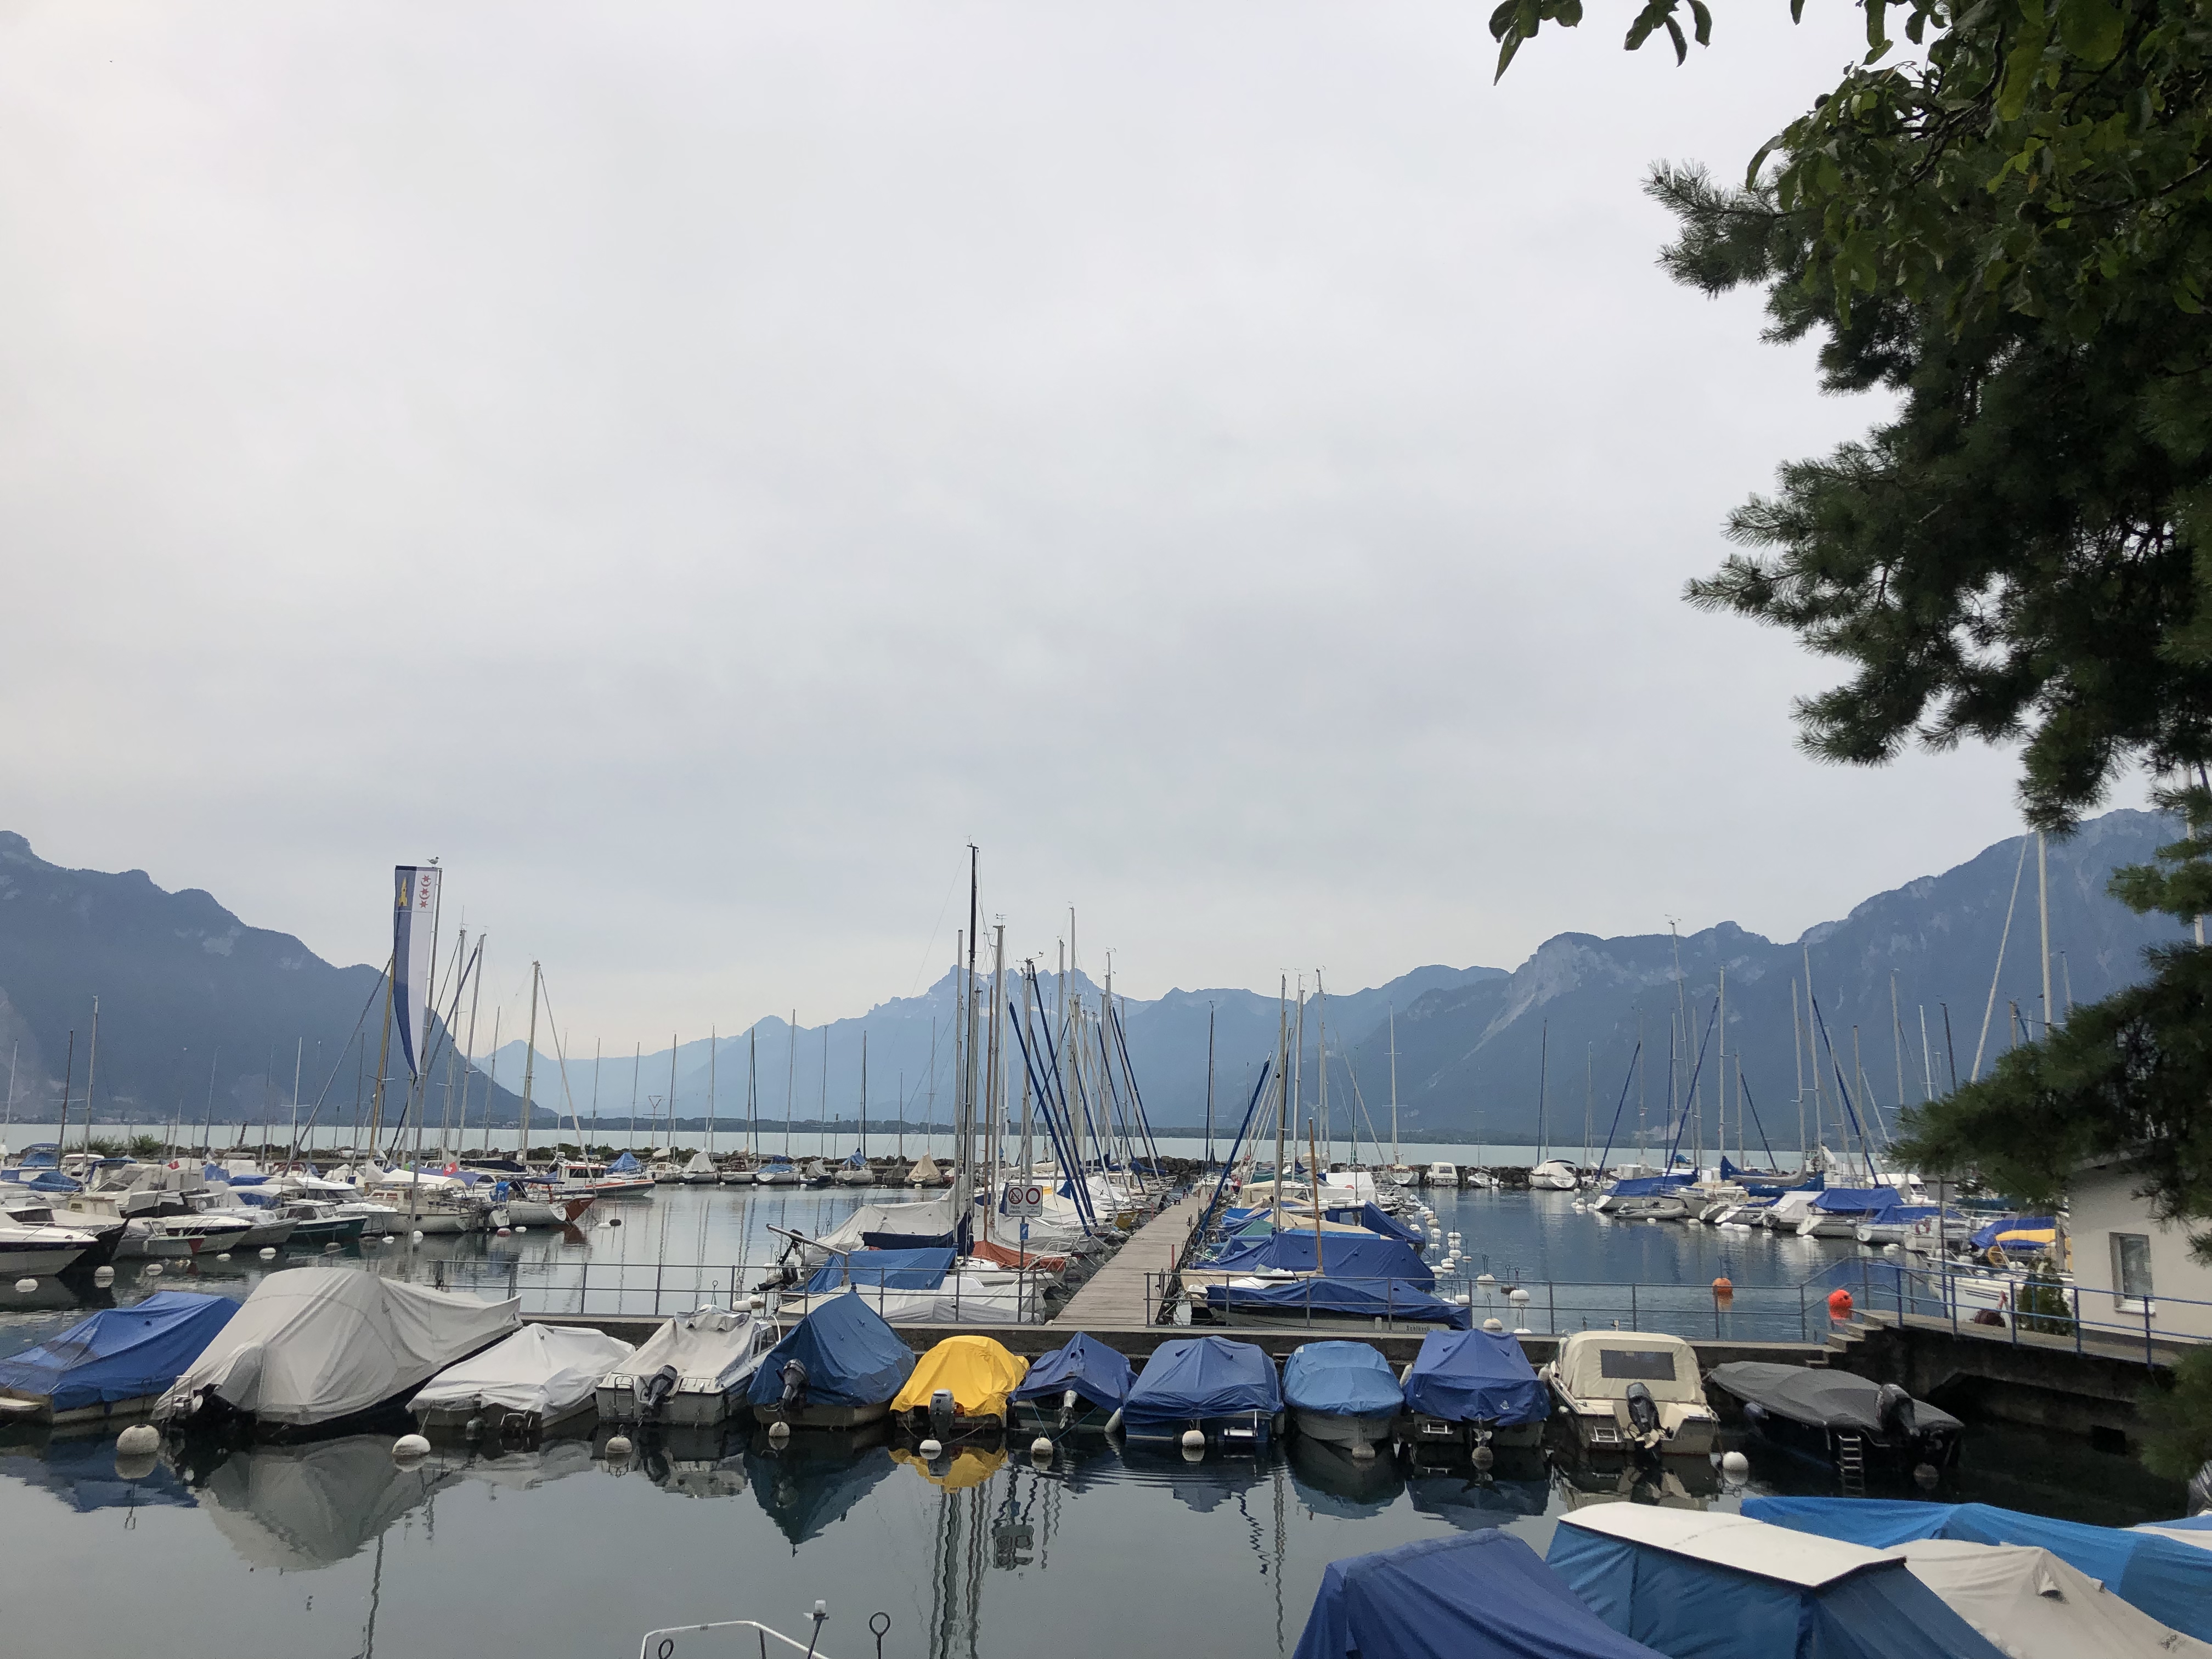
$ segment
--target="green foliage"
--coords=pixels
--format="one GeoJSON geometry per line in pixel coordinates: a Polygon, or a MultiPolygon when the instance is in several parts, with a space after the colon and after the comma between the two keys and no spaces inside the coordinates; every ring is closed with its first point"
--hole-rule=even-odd
{"type": "Polygon", "coordinates": [[[2139,1407],[2144,1431],[2141,1461],[2155,1474],[2181,1481],[2191,1479],[2212,1456],[2212,1348],[2198,1346],[2182,1355],[2172,1367],[2170,1387],[2148,1389],[2139,1407]]]}
{"type": "Polygon", "coordinates": [[[2014,1304],[2014,1322],[2018,1328],[2031,1332],[2063,1336],[2073,1334],[2074,1323],[2061,1277],[2047,1259],[2039,1259],[2019,1287],[2014,1304]]]}
{"type": "Polygon", "coordinates": [[[112,1137],[106,1136],[89,1137],[85,1144],[86,1149],[100,1157],[116,1157],[123,1154],[125,1143],[112,1137]]]}
{"type": "Polygon", "coordinates": [[[165,1151],[165,1142],[161,1137],[152,1133],[138,1133],[131,1138],[128,1149],[131,1156],[141,1159],[152,1158],[165,1151]]]}

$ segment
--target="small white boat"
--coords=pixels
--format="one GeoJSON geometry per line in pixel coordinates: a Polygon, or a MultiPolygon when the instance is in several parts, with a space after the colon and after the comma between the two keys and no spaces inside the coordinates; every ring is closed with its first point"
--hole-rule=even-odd
{"type": "Polygon", "coordinates": [[[857,1188],[872,1187],[876,1182],[876,1175],[872,1167],[856,1156],[849,1158],[834,1172],[834,1181],[839,1185],[857,1188]]]}
{"type": "Polygon", "coordinates": [[[712,1159],[702,1151],[696,1152],[683,1170],[681,1179],[683,1184],[696,1186],[714,1185],[719,1182],[719,1170],[712,1159]]]}
{"type": "Polygon", "coordinates": [[[750,1185],[756,1182],[756,1172],[752,1170],[741,1167],[732,1167],[720,1170],[718,1179],[720,1184],[730,1186],[750,1185]]]}
{"type": "Polygon", "coordinates": [[[1528,1183],[1532,1190],[1573,1191],[1580,1187],[1580,1176],[1572,1165],[1561,1159],[1547,1159],[1532,1167],[1529,1172],[1528,1183]]]}
{"type": "Polygon", "coordinates": [[[124,1237],[117,1252],[118,1258],[180,1259],[202,1255],[215,1256],[244,1248],[241,1241],[252,1229],[252,1224],[237,1218],[216,1214],[139,1217],[125,1224],[124,1237]]]}
{"type": "Polygon", "coordinates": [[[532,1437],[595,1413],[599,1379],[634,1354],[632,1345],[591,1328],[529,1323],[501,1342],[437,1375],[409,1401],[408,1409],[423,1431],[467,1428],[472,1422],[485,1435],[532,1437]]]}
{"type": "Polygon", "coordinates": [[[1561,1344],[1558,1357],[1537,1372],[1568,1417],[1578,1443],[1585,1452],[1653,1453],[1671,1456],[1707,1457],[1718,1443],[1718,1419],[1705,1400],[1696,1350],[1683,1338],[1664,1334],[1585,1331],[1569,1334],[1561,1344]]]}
{"type": "Polygon", "coordinates": [[[926,1154],[912,1165],[906,1176],[906,1184],[921,1188],[938,1188],[950,1185],[950,1177],[942,1172],[933,1158],[926,1154]]]}
{"type": "Polygon", "coordinates": [[[64,1272],[94,1247],[97,1242],[90,1234],[54,1225],[27,1224],[12,1220],[0,1222],[0,1276],[9,1279],[52,1275],[64,1272]]]}
{"type": "Polygon", "coordinates": [[[755,1171],[754,1180],[757,1184],[766,1187],[789,1187],[800,1185],[801,1178],[799,1169],[787,1160],[774,1159],[755,1171]]]}
{"type": "Polygon", "coordinates": [[[708,1425],[720,1423],[743,1407],[744,1393],[763,1356],[775,1341],[775,1328],[750,1312],[708,1307],[672,1320],[620,1364],[599,1377],[595,1391],[599,1416],[607,1421],[708,1425]]]}
{"type": "Polygon", "coordinates": [[[1423,1184],[1430,1187],[1457,1188],[1462,1184],[1459,1167],[1449,1162],[1437,1162],[1430,1164],[1423,1175],[1423,1184]]]}

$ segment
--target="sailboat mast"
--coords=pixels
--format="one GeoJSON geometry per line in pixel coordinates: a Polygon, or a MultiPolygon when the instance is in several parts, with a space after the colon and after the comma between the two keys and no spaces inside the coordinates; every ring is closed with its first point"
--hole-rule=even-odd
{"type": "Polygon", "coordinates": [[[747,1151],[749,1161],[757,1166],[757,1022],[748,1030],[748,1134],[747,1151]]]}
{"type": "Polygon", "coordinates": [[[1287,976],[1279,982],[1279,1044],[1277,1059],[1275,1146],[1272,1194],[1271,1225],[1275,1231],[1282,1229],[1283,1188],[1288,1175],[1285,1167],[1285,1121],[1286,1091],[1290,1073],[1285,1062],[1290,1032],[1287,1008],[1287,976]]]}
{"type": "Polygon", "coordinates": [[[295,1070],[291,1117],[290,1145],[286,1163],[288,1170],[297,1154],[301,1081],[304,1054],[304,1036],[295,1039],[295,1070]]]}
{"type": "Polygon", "coordinates": [[[88,1050],[87,1107],[84,1127],[84,1147],[89,1152],[94,1106],[94,1085],[96,1073],[97,1042],[99,1018],[99,997],[93,997],[90,1036],[88,1050]]]}
{"type": "Polygon", "coordinates": [[[2037,833],[2037,854],[2039,871],[2039,907],[2040,927],[2041,973],[2045,1036],[2048,1037],[2057,1009],[2053,999],[2047,876],[2046,836],[2039,830],[2037,833]]]}
{"type": "MultiPolygon", "coordinates": [[[[1031,1079],[1029,1065],[1025,1063],[1022,1072],[1021,1114],[1021,1164],[1020,1180],[1026,1184],[1034,1176],[1031,1079]]],[[[1025,971],[1023,976],[1024,1001],[1022,1036],[1025,1043],[1033,1044],[1032,1006],[1035,981],[1034,958],[1025,960],[1025,971]]]]}
{"type": "Polygon", "coordinates": [[[716,1085],[719,1046],[718,1026],[710,1022],[709,1108],[706,1153],[711,1162],[714,1155],[716,1121],[716,1085]]]}
{"type": "MultiPolygon", "coordinates": [[[[1215,1006],[1210,1001],[1209,1012],[1206,1106],[1206,1165],[1210,1168],[1213,1163],[1215,1152],[1213,1122],[1215,1072],[1215,1006]]],[[[1027,1098],[1025,1085],[1024,1103],[1027,1098]]]]}
{"type": "Polygon", "coordinates": [[[795,1007],[791,1011],[787,1055],[787,1095],[783,1153],[787,1160],[791,1154],[791,1121],[795,1108],[795,1057],[797,1030],[795,1007]]]}
{"type": "Polygon", "coordinates": [[[671,1081],[667,1103],[667,1127],[666,1133],[668,1155],[672,1158],[676,1109],[678,1040],[677,1034],[672,1031],[671,1065],[671,1081]]]}
{"type": "Polygon", "coordinates": [[[1547,1018],[1540,1029],[1540,1078],[1538,1164],[1547,1161],[1547,1077],[1548,1058],[1548,1021],[1547,1018]]]}
{"type": "Polygon", "coordinates": [[[997,1188],[1000,1178],[1005,1112],[1004,1030],[1002,1014],[1004,1005],[1004,923],[995,924],[993,959],[992,1000],[988,1024],[986,1151],[989,1200],[983,1208],[986,1241],[994,1238],[997,1188]]]}
{"type": "MultiPolygon", "coordinates": [[[[1318,1107],[1321,1131],[1329,1159],[1334,1160],[1333,1127],[1328,1108],[1328,1070],[1327,1063],[1326,1026],[1326,1000],[1322,971],[1317,968],[1316,980],[1317,1035],[1316,1051],[1318,1078],[1318,1107]]],[[[1357,1140],[1355,1122],[1352,1162],[1357,1165],[1357,1140]]],[[[1316,1182],[1321,1178],[1318,1168],[1316,1173],[1316,1182]]]]}
{"type": "Polygon", "coordinates": [[[868,1034],[864,1028],[862,1034],[859,1115],[859,1152],[864,1165],[867,1158],[868,1056],[868,1034]]]}
{"type": "Polygon", "coordinates": [[[1395,1169],[1401,1164],[1398,1111],[1397,1078],[1395,1043],[1395,1006],[1389,1010],[1389,1029],[1391,1123],[1393,1134],[1392,1151],[1392,1164],[1395,1169]]]}

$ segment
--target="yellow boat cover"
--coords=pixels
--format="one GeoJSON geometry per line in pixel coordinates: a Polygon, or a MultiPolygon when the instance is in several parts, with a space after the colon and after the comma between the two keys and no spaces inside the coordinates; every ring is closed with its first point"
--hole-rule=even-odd
{"type": "Polygon", "coordinates": [[[946,1338],[922,1356],[891,1405],[894,1414],[928,1407],[934,1390],[951,1389],[957,1414],[967,1417],[995,1416],[1004,1421],[1007,1414],[1007,1396],[1026,1375],[1030,1362],[1013,1355],[995,1340],[974,1334],[946,1338]]]}

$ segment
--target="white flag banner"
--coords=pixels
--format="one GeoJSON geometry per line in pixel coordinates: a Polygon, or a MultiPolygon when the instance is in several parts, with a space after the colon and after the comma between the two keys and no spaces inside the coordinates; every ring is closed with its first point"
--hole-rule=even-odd
{"type": "Polygon", "coordinates": [[[403,1053],[411,1079],[420,1080],[428,1035],[428,1001],[433,969],[441,871],[435,866],[396,866],[393,950],[393,1002],[403,1053]]]}

